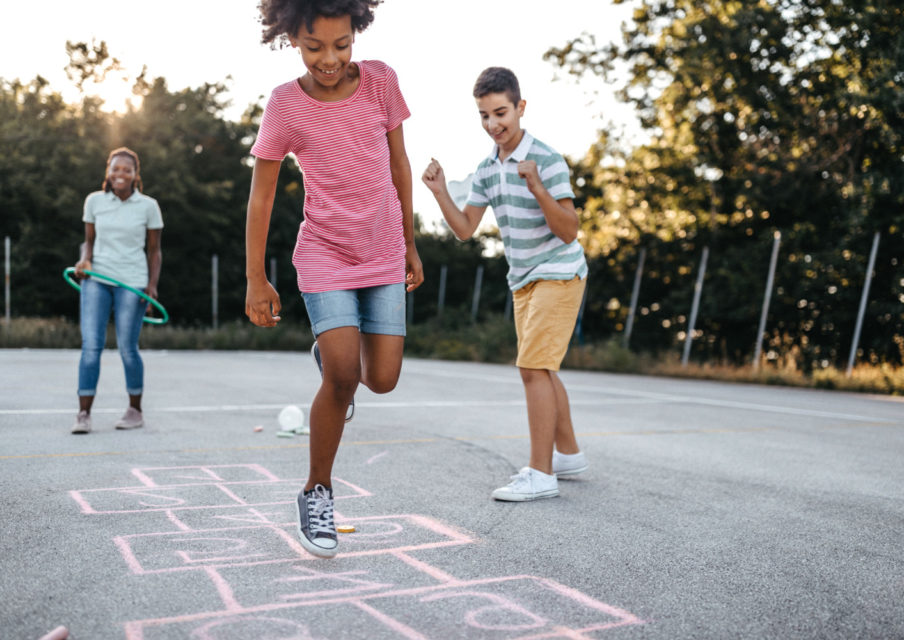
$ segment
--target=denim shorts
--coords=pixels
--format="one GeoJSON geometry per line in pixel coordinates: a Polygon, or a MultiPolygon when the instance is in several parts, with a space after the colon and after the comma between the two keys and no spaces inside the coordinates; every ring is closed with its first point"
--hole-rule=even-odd
{"type": "Polygon", "coordinates": [[[316,293],[302,293],[307,312],[315,337],[324,332],[335,328],[352,326],[357,328],[361,333],[406,336],[406,317],[405,284],[399,283],[358,289],[329,291],[316,293]]]}

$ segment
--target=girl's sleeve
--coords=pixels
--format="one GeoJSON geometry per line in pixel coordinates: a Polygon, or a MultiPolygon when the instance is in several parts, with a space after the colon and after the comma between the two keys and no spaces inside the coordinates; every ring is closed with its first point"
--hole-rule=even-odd
{"type": "Polygon", "coordinates": [[[161,211],[158,202],[154,199],[150,197],[148,205],[146,227],[150,230],[162,229],[164,225],[161,211]]]}
{"type": "Polygon", "coordinates": [[[88,223],[95,223],[96,218],[92,204],[92,199],[93,193],[87,196],[84,203],[83,208],[83,214],[82,221],[88,223]]]}
{"type": "Polygon", "coordinates": [[[393,68],[386,66],[387,73],[384,96],[386,117],[386,132],[392,131],[398,127],[402,122],[410,116],[410,112],[405,101],[400,89],[397,76],[393,68]]]}
{"type": "Polygon", "coordinates": [[[269,99],[264,111],[256,140],[251,150],[252,155],[263,160],[276,160],[281,161],[289,152],[289,137],[286,132],[286,127],[279,106],[275,90],[269,99]]]}

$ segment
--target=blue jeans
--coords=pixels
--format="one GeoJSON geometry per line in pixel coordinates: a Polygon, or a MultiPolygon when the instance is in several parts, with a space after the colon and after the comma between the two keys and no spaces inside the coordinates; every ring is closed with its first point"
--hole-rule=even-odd
{"type": "Polygon", "coordinates": [[[406,336],[405,284],[400,283],[350,290],[338,290],[316,293],[302,293],[303,298],[315,337],[324,332],[331,329],[350,326],[357,327],[360,333],[402,336],[406,336]]]}
{"type": "Polygon", "coordinates": [[[95,396],[100,372],[101,356],[105,343],[107,323],[113,311],[117,342],[124,368],[128,395],[141,395],[143,391],[143,363],[138,350],[138,342],[147,303],[131,291],[88,278],[81,281],[80,306],[80,322],[82,346],[79,368],[78,396],[95,396]]]}

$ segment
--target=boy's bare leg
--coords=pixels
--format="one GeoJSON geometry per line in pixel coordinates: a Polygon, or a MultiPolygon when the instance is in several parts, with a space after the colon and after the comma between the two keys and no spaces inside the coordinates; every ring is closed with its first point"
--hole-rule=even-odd
{"type": "Polygon", "coordinates": [[[552,455],[556,436],[557,414],[557,406],[556,391],[549,371],[544,369],[535,369],[519,368],[525,389],[531,445],[529,467],[546,474],[552,474],[552,455]]]}
{"type": "Polygon", "coordinates": [[[353,397],[361,377],[360,338],[357,327],[341,327],[323,332],[317,338],[323,369],[323,377],[321,385],[312,403],[310,414],[310,470],[305,490],[312,489],[317,483],[330,487],[332,468],[344,428],[347,408],[353,397]]]}
{"type": "Polygon", "coordinates": [[[555,391],[555,401],[557,412],[557,418],[555,430],[555,447],[561,454],[574,454],[579,453],[580,449],[575,437],[570,411],[570,406],[568,396],[564,386],[556,372],[550,370],[549,374],[555,391]]]}
{"type": "Polygon", "coordinates": [[[372,391],[379,394],[387,393],[395,388],[400,376],[404,346],[404,337],[400,336],[377,334],[361,334],[361,351],[360,355],[362,375],[361,382],[372,391]]]}

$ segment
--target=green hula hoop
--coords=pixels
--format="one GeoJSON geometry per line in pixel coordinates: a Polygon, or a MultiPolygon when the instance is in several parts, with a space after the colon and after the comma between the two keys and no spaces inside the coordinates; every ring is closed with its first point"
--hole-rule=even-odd
{"type": "MultiPolygon", "coordinates": [[[[165,324],[169,319],[169,315],[165,308],[156,300],[152,298],[142,291],[125,284],[111,277],[107,276],[88,270],[83,270],[86,275],[103,280],[132,292],[148,302],[160,312],[162,317],[158,318],[147,316],[143,317],[144,322],[150,324],[165,324]]],[[[63,272],[64,279],[74,288],[79,291],[81,290],[80,284],[71,277],[75,272],[75,267],[68,267],[63,272]]]]}

